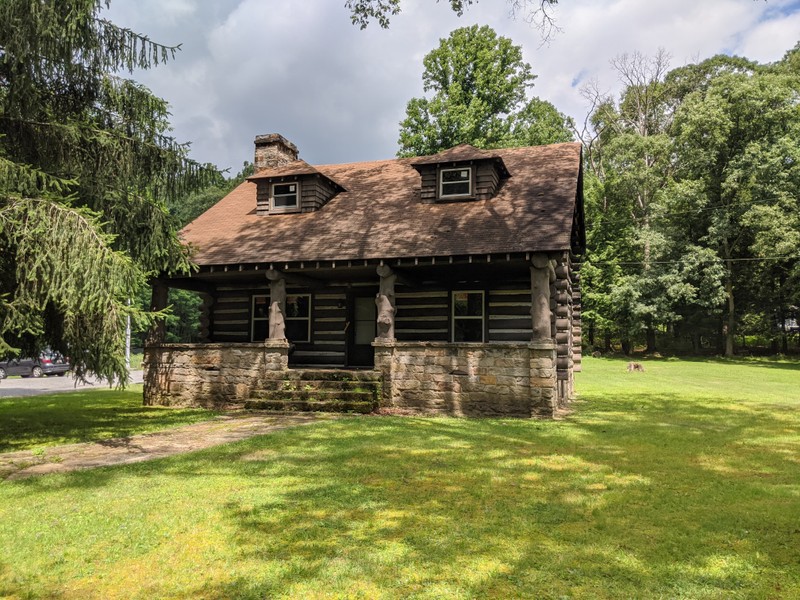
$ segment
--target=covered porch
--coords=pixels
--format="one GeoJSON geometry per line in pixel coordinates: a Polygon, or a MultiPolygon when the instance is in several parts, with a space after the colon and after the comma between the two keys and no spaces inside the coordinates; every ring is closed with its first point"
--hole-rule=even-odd
{"type": "Polygon", "coordinates": [[[202,342],[195,344],[163,344],[163,328],[155,328],[146,349],[145,402],[149,404],[205,406],[245,402],[276,380],[289,381],[297,372],[318,369],[374,370],[380,383],[378,403],[384,406],[455,415],[486,415],[549,416],[571,399],[573,372],[580,369],[580,320],[577,264],[569,251],[404,258],[376,260],[314,261],[204,266],[190,277],[155,282],[153,290],[153,309],[165,308],[168,287],[191,290],[202,295],[202,342]]]}

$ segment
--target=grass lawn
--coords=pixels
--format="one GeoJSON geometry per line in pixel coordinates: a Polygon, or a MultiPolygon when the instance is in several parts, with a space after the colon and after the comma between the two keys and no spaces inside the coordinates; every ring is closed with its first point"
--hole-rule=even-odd
{"type": "Polygon", "coordinates": [[[210,419],[217,413],[201,409],[172,409],[142,406],[142,384],[131,386],[125,390],[98,389],[29,397],[0,398],[0,452],[8,452],[62,444],[104,439],[154,431],[210,419]]]}
{"type": "Polygon", "coordinates": [[[623,360],[587,359],[577,382],[580,398],[572,415],[560,421],[355,417],[293,429],[209,450],[147,463],[0,483],[0,597],[21,598],[643,598],[800,598],[800,366],[797,362],[649,361],[645,373],[626,374],[623,360]]]}

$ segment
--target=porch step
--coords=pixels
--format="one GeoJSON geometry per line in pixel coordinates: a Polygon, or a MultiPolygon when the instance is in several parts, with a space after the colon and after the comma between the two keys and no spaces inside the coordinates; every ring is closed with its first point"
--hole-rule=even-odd
{"type": "Polygon", "coordinates": [[[350,412],[363,414],[367,414],[371,412],[375,409],[375,403],[371,401],[363,402],[335,400],[331,400],[322,402],[314,401],[292,400],[249,400],[245,402],[245,408],[249,409],[262,410],[316,412],[335,412],[339,413],[350,412]]]}
{"type": "Polygon", "coordinates": [[[380,383],[376,381],[351,381],[327,379],[276,379],[261,381],[257,392],[266,391],[293,392],[299,391],[314,390],[366,391],[373,392],[379,388],[380,383]]]}
{"type": "Polygon", "coordinates": [[[279,377],[262,380],[258,388],[252,391],[250,397],[245,403],[245,408],[252,409],[294,411],[348,412],[368,413],[378,407],[380,394],[380,373],[368,370],[314,369],[293,369],[282,373],[279,377]]]}
{"type": "Polygon", "coordinates": [[[325,389],[306,388],[298,390],[256,390],[251,393],[250,400],[279,401],[283,400],[300,401],[317,401],[322,402],[338,400],[345,401],[368,402],[374,399],[376,390],[325,389]]]}

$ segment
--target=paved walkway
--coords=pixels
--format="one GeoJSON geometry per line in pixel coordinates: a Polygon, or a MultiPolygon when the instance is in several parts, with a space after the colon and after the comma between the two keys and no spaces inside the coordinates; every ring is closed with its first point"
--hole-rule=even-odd
{"type": "MultiPolygon", "coordinates": [[[[95,379],[85,383],[76,381],[69,372],[65,377],[49,376],[38,378],[29,377],[25,378],[15,377],[0,380],[0,398],[9,397],[34,396],[45,394],[80,391],[90,389],[109,389],[109,383],[95,379]]],[[[130,371],[130,384],[143,383],[143,374],[142,370],[130,371]]]]}
{"type": "Polygon", "coordinates": [[[94,442],[64,445],[46,448],[43,452],[23,451],[0,454],[0,479],[19,479],[42,474],[67,472],[82,469],[133,463],[189,452],[240,440],[290,427],[313,423],[321,420],[335,418],[335,415],[308,414],[275,414],[255,415],[248,413],[241,415],[224,415],[209,421],[157,432],[94,442]]]}

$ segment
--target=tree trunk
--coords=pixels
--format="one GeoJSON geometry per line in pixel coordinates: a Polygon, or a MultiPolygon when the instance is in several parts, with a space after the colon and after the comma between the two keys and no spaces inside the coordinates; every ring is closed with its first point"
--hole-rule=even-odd
{"type": "Polygon", "coordinates": [[[646,346],[645,353],[652,353],[656,351],[656,331],[651,325],[647,325],[646,330],[646,346]]]}
{"type": "Polygon", "coordinates": [[[725,340],[725,350],[724,355],[727,357],[734,357],[734,351],[735,317],[735,308],[733,292],[733,284],[730,264],[728,261],[725,283],[725,290],[727,298],[727,318],[723,328],[723,332],[725,340]]]}
{"type": "MultiPolygon", "coordinates": [[[[154,279],[150,282],[152,291],[151,293],[150,312],[164,311],[168,304],[168,296],[169,290],[168,286],[158,279],[154,279]]],[[[150,327],[145,345],[159,345],[165,342],[166,325],[164,319],[156,319],[150,327]]]]}
{"type": "Polygon", "coordinates": [[[612,349],[612,344],[611,335],[607,330],[604,334],[604,351],[609,353],[612,349]]]}
{"type": "Polygon", "coordinates": [[[627,356],[630,355],[631,351],[631,343],[629,339],[625,338],[621,340],[621,344],[623,353],[627,356]]]}

